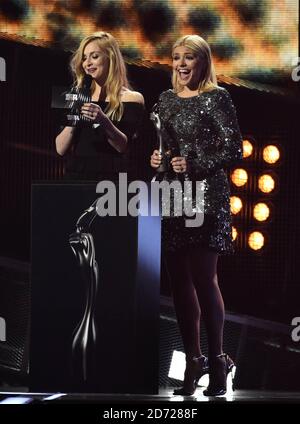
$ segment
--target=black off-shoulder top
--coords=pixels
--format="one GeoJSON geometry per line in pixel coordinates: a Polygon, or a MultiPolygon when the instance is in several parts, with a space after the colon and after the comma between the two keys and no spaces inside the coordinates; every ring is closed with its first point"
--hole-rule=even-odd
{"type": "MultiPolygon", "coordinates": [[[[114,125],[127,136],[128,144],[126,151],[124,153],[120,153],[110,145],[105,131],[101,125],[95,127],[91,125],[76,129],[73,151],[67,161],[65,178],[68,180],[90,180],[117,179],[119,172],[130,172],[131,165],[129,158],[130,145],[132,140],[139,130],[144,114],[144,106],[136,102],[123,102],[124,110],[123,115],[120,121],[113,121],[114,125]]],[[[108,102],[104,101],[98,101],[97,104],[101,107],[103,111],[106,109],[108,102]]]]}

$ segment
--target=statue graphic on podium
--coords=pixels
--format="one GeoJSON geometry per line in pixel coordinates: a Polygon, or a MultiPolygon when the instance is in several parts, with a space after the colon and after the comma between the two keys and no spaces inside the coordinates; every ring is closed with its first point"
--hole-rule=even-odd
{"type": "Polygon", "coordinates": [[[76,226],[76,231],[70,235],[69,240],[71,248],[74,253],[78,263],[85,288],[85,299],[84,312],[81,319],[73,333],[72,348],[72,377],[77,381],[81,383],[89,383],[94,369],[96,346],[97,336],[97,329],[95,323],[95,310],[99,279],[99,271],[97,262],[95,258],[95,247],[93,237],[90,231],[91,224],[97,216],[97,211],[96,209],[97,199],[89,208],[84,211],[77,221],[76,226]]]}

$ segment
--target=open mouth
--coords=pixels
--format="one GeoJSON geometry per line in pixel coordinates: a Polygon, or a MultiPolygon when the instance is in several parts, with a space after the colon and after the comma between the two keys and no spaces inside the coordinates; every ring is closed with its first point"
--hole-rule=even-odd
{"type": "Polygon", "coordinates": [[[93,74],[96,70],[96,68],[91,68],[86,71],[90,74],[93,74]]]}
{"type": "Polygon", "coordinates": [[[177,71],[179,76],[181,80],[187,80],[189,78],[191,71],[187,69],[180,69],[177,71]]]}

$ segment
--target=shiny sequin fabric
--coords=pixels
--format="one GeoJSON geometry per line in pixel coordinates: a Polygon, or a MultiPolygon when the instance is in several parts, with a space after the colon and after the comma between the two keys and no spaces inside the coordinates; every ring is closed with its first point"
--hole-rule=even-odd
{"type": "Polygon", "coordinates": [[[172,156],[183,156],[187,158],[188,168],[186,174],[176,174],[171,170],[164,175],[163,179],[170,182],[177,179],[193,181],[203,181],[204,189],[204,220],[203,225],[196,227],[185,227],[185,217],[175,217],[163,218],[162,228],[163,238],[163,246],[165,251],[175,251],[194,246],[205,246],[221,254],[228,254],[233,252],[230,206],[229,199],[229,186],[225,169],[231,166],[242,158],[242,139],[237,121],[235,109],[230,96],[227,90],[219,87],[190,98],[179,97],[173,90],[167,90],[160,95],[158,106],[162,129],[163,139],[172,156]]]}

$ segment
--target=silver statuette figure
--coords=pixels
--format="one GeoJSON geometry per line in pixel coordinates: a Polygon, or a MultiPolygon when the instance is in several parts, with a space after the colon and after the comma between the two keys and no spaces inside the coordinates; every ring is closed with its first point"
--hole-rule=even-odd
{"type": "Polygon", "coordinates": [[[159,115],[159,111],[157,103],[153,106],[150,116],[151,121],[154,123],[156,130],[158,141],[158,150],[162,157],[162,161],[160,166],[157,169],[157,173],[160,173],[167,172],[169,168],[169,151],[167,151],[162,135],[162,130],[161,121],[159,115]]]}

